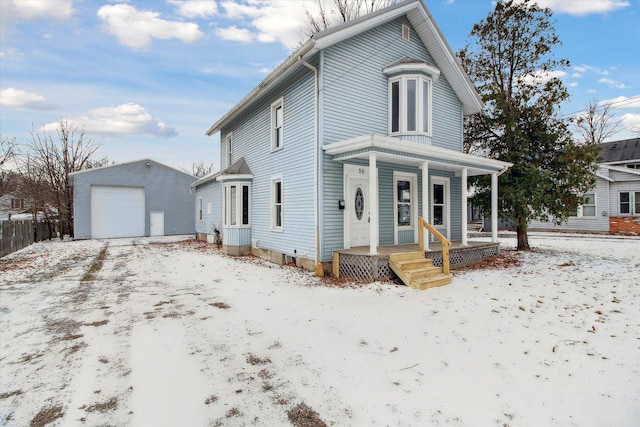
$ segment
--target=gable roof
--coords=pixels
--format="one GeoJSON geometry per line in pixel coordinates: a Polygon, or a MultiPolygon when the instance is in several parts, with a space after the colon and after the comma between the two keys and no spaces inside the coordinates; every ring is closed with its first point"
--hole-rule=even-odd
{"type": "Polygon", "coordinates": [[[599,144],[599,163],[617,163],[627,161],[640,161],[640,138],[628,139],[599,144]]]}
{"type": "Polygon", "coordinates": [[[121,163],[117,163],[110,165],[102,166],[94,168],[80,170],[75,172],[69,173],[69,176],[73,176],[81,174],[88,173],[100,170],[125,166],[131,164],[139,163],[144,162],[151,162],[156,164],[183,174],[195,178],[195,176],[183,171],[148,158],[144,159],[136,160],[121,163]]]}
{"type": "Polygon", "coordinates": [[[253,176],[253,173],[246,161],[244,156],[224,170],[208,174],[191,184],[190,188],[198,187],[199,186],[212,181],[223,181],[226,179],[231,179],[239,177],[245,178],[253,176]]]}
{"type": "Polygon", "coordinates": [[[412,25],[436,63],[451,85],[453,90],[461,101],[463,106],[463,114],[468,115],[478,113],[483,109],[483,103],[474,86],[458,61],[449,45],[444,38],[439,28],[422,0],[407,0],[350,21],[316,33],[283,62],[255,88],[221,118],[209,128],[205,135],[212,135],[238,116],[250,105],[277,84],[288,78],[292,73],[305,66],[303,62],[308,60],[318,52],[354,36],[406,15],[412,25]]]}

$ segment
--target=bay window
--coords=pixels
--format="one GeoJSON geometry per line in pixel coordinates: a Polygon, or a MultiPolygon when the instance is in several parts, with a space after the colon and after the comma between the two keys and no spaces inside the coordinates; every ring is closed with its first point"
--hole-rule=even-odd
{"type": "Polygon", "coordinates": [[[420,75],[402,75],[389,80],[389,126],[390,134],[401,134],[412,133],[431,134],[431,79],[420,75]]]}

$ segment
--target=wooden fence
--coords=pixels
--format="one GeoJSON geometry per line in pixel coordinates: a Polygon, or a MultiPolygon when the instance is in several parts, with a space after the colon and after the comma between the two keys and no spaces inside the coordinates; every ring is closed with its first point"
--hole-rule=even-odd
{"type": "Polygon", "coordinates": [[[0,258],[4,256],[30,245],[35,241],[39,241],[51,239],[51,224],[47,221],[38,221],[34,224],[32,220],[6,220],[0,222],[0,258]]]}

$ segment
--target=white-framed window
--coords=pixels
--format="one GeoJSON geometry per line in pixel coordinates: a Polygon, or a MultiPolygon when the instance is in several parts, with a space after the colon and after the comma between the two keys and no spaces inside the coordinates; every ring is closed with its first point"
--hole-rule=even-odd
{"type": "Polygon", "coordinates": [[[223,184],[224,206],[224,211],[223,224],[227,227],[250,227],[250,183],[234,183],[232,182],[223,184]]]}
{"type": "Polygon", "coordinates": [[[640,215],[640,192],[628,191],[618,192],[619,208],[619,215],[640,215]]]}
{"type": "Polygon", "coordinates": [[[398,230],[409,229],[413,228],[416,220],[417,210],[417,178],[415,174],[401,173],[394,172],[394,194],[395,216],[395,225],[398,230]]]}
{"type": "Polygon", "coordinates": [[[401,75],[389,80],[389,134],[406,134],[417,133],[431,135],[431,91],[432,83],[431,79],[421,75],[401,75]]]}
{"type": "Polygon", "coordinates": [[[272,203],[271,216],[271,226],[272,230],[277,231],[281,231],[283,226],[283,183],[282,178],[278,177],[273,179],[271,185],[271,199],[272,203]]]}
{"type": "Polygon", "coordinates": [[[435,228],[448,230],[449,226],[449,206],[450,200],[449,179],[445,177],[432,177],[431,182],[431,223],[435,228]]]}
{"type": "Polygon", "coordinates": [[[203,200],[202,198],[198,198],[198,219],[201,223],[203,220],[203,200]]]}
{"type": "Polygon", "coordinates": [[[272,151],[279,150],[283,148],[283,144],[284,128],[283,124],[284,116],[284,111],[283,98],[278,99],[278,100],[271,104],[271,147],[272,151]]]}
{"type": "Polygon", "coordinates": [[[225,138],[226,163],[225,167],[229,167],[231,165],[232,161],[233,143],[232,145],[233,140],[233,136],[230,132],[225,138]]]}
{"type": "Polygon", "coordinates": [[[596,197],[595,193],[588,193],[584,194],[585,199],[586,199],[584,203],[581,207],[579,214],[579,216],[586,217],[596,217],[597,213],[596,212],[596,197]]]}

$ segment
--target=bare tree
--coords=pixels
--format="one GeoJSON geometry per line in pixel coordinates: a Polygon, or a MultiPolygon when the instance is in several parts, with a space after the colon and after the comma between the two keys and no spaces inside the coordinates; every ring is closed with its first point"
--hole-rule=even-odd
{"type": "Polygon", "coordinates": [[[43,173],[52,194],[52,203],[57,211],[61,229],[60,235],[61,239],[66,233],[73,235],[73,190],[69,174],[89,167],[93,165],[91,157],[99,147],[86,137],[84,130],[79,130],[66,120],[60,120],[56,129],[57,137],[55,142],[51,134],[44,130],[40,132],[32,131],[32,140],[28,147],[29,152],[27,156],[29,167],[22,166],[25,174],[30,177],[43,173]]]}
{"type": "Polygon", "coordinates": [[[13,140],[3,139],[0,135],[0,195],[3,195],[10,190],[10,182],[15,175],[7,166],[10,161],[15,158],[17,144],[14,138],[13,140]]]}
{"type": "Polygon", "coordinates": [[[613,112],[614,108],[610,104],[597,102],[595,99],[589,102],[585,111],[577,115],[573,120],[573,126],[582,143],[588,143],[600,144],[610,137],[619,132],[622,121],[615,118],[613,112]]]}
{"type": "Polygon", "coordinates": [[[350,21],[362,15],[367,14],[394,4],[398,0],[315,0],[315,10],[310,10],[305,7],[305,14],[307,18],[306,35],[310,36],[317,32],[327,29],[338,24],[350,21]]]}
{"type": "Polygon", "coordinates": [[[193,175],[199,178],[203,177],[209,174],[215,170],[215,165],[212,163],[207,165],[202,161],[194,161],[192,165],[192,175],[193,175]]]}

